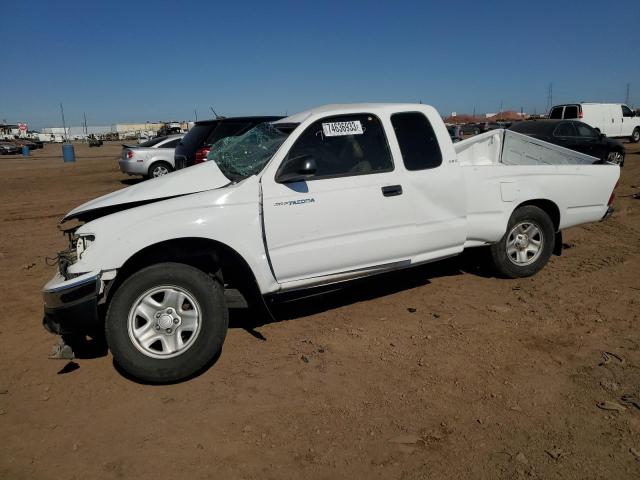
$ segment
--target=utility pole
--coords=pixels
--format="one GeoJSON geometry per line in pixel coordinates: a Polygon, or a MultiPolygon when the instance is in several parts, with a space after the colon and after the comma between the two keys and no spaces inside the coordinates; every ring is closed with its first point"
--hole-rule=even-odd
{"type": "Polygon", "coordinates": [[[64,140],[67,140],[67,133],[65,120],[63,106],[61,101],[60,103],[61,115],[63,124],[64,138],[64,140]]]}
{"type": "Polygon", "coordinates": [[[197,122],[198,120],[197,111],[198,110],[194,109],[195,121],[197,122]]]}
{"type": "Polygon", "coordinates": [[[551,111],[550,110],[553,105],[553,84],[549,83],[548,87],[547,98],[547,111],[551,111]]]}
{"type": "Polygon", "coordinates": [[[628,105],[629,105],[630,91],[630,83],[627,83],[626,85],[626,89],[625,104],[628,105]]]}
{"type": "Polygon", "coordinates": [[[86,114],[87,113],[83,112],[84,122],[84,130],[85,136],[88,136],[88,131],[86,118],[86,114]]]}

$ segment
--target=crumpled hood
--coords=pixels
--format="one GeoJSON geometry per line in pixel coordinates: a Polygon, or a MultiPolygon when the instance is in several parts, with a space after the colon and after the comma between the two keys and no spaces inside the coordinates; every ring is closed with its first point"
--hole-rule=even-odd
{"type": "Polygon", "coordinates": [[[89,221],[99,217],[141,205],[179,196],[202,192],[223,187],[232,182],[223,175],[215,162],[210,161],[202,164],[173,172],[168,175],[145,181],[94,199],[79,206],[67,213],[62,221],[74,219],[89,221]]]}

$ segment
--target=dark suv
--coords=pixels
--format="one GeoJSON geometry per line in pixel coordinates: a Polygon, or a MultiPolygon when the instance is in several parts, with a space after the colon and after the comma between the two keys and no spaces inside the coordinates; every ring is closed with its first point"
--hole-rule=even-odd
{"type": "Polygon", "coordinates": [[[175,150],[174,158],[176,170],[188,167],[206,161],[211,146],[216,142],[224,138],[243,134],[260,123],[276,121],[284,117],[278,116],[255,116],[253,117],[235,117],[202,121],[197,122],[178,144],[175,150]]]}

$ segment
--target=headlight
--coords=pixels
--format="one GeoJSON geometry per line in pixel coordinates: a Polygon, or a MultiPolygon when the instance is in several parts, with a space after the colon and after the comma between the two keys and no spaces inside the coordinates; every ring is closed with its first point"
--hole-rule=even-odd
{"type": "Polygon", "coordinates": [[[83,252],[91,245],[95,239],[95,235],[81,235],[77,237],[76,246],[76,250],[77,258],[81,260],[83,252]]]}

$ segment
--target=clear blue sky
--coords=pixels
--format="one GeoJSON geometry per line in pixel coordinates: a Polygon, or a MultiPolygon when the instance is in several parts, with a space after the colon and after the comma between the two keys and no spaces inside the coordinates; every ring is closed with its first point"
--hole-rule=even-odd
{"type": "Polygon", "coordinates": [[[200,119],[210,117],[209,106],[226,115],[291,113],[322,103],[368,101],[422,101],[436,106],[441,112],[496,112],[502,100],[505,109],[545,110],[548,83],[553,82],[554,103],[569,101],[624,101],[626,84],[631,83],[631,103],[640,105],[640,0],[527,2],[459,1],[263,1],[69,1],[3,1],[0,30],[3,52],[0,70],[0,120],[27,121],[32,129],[60,124],[58,103],[63,101],[68,124],[79,125],[85,111],[90,125],[104,125],[118,122],[193,119],[196,108],[200,119]]]}

